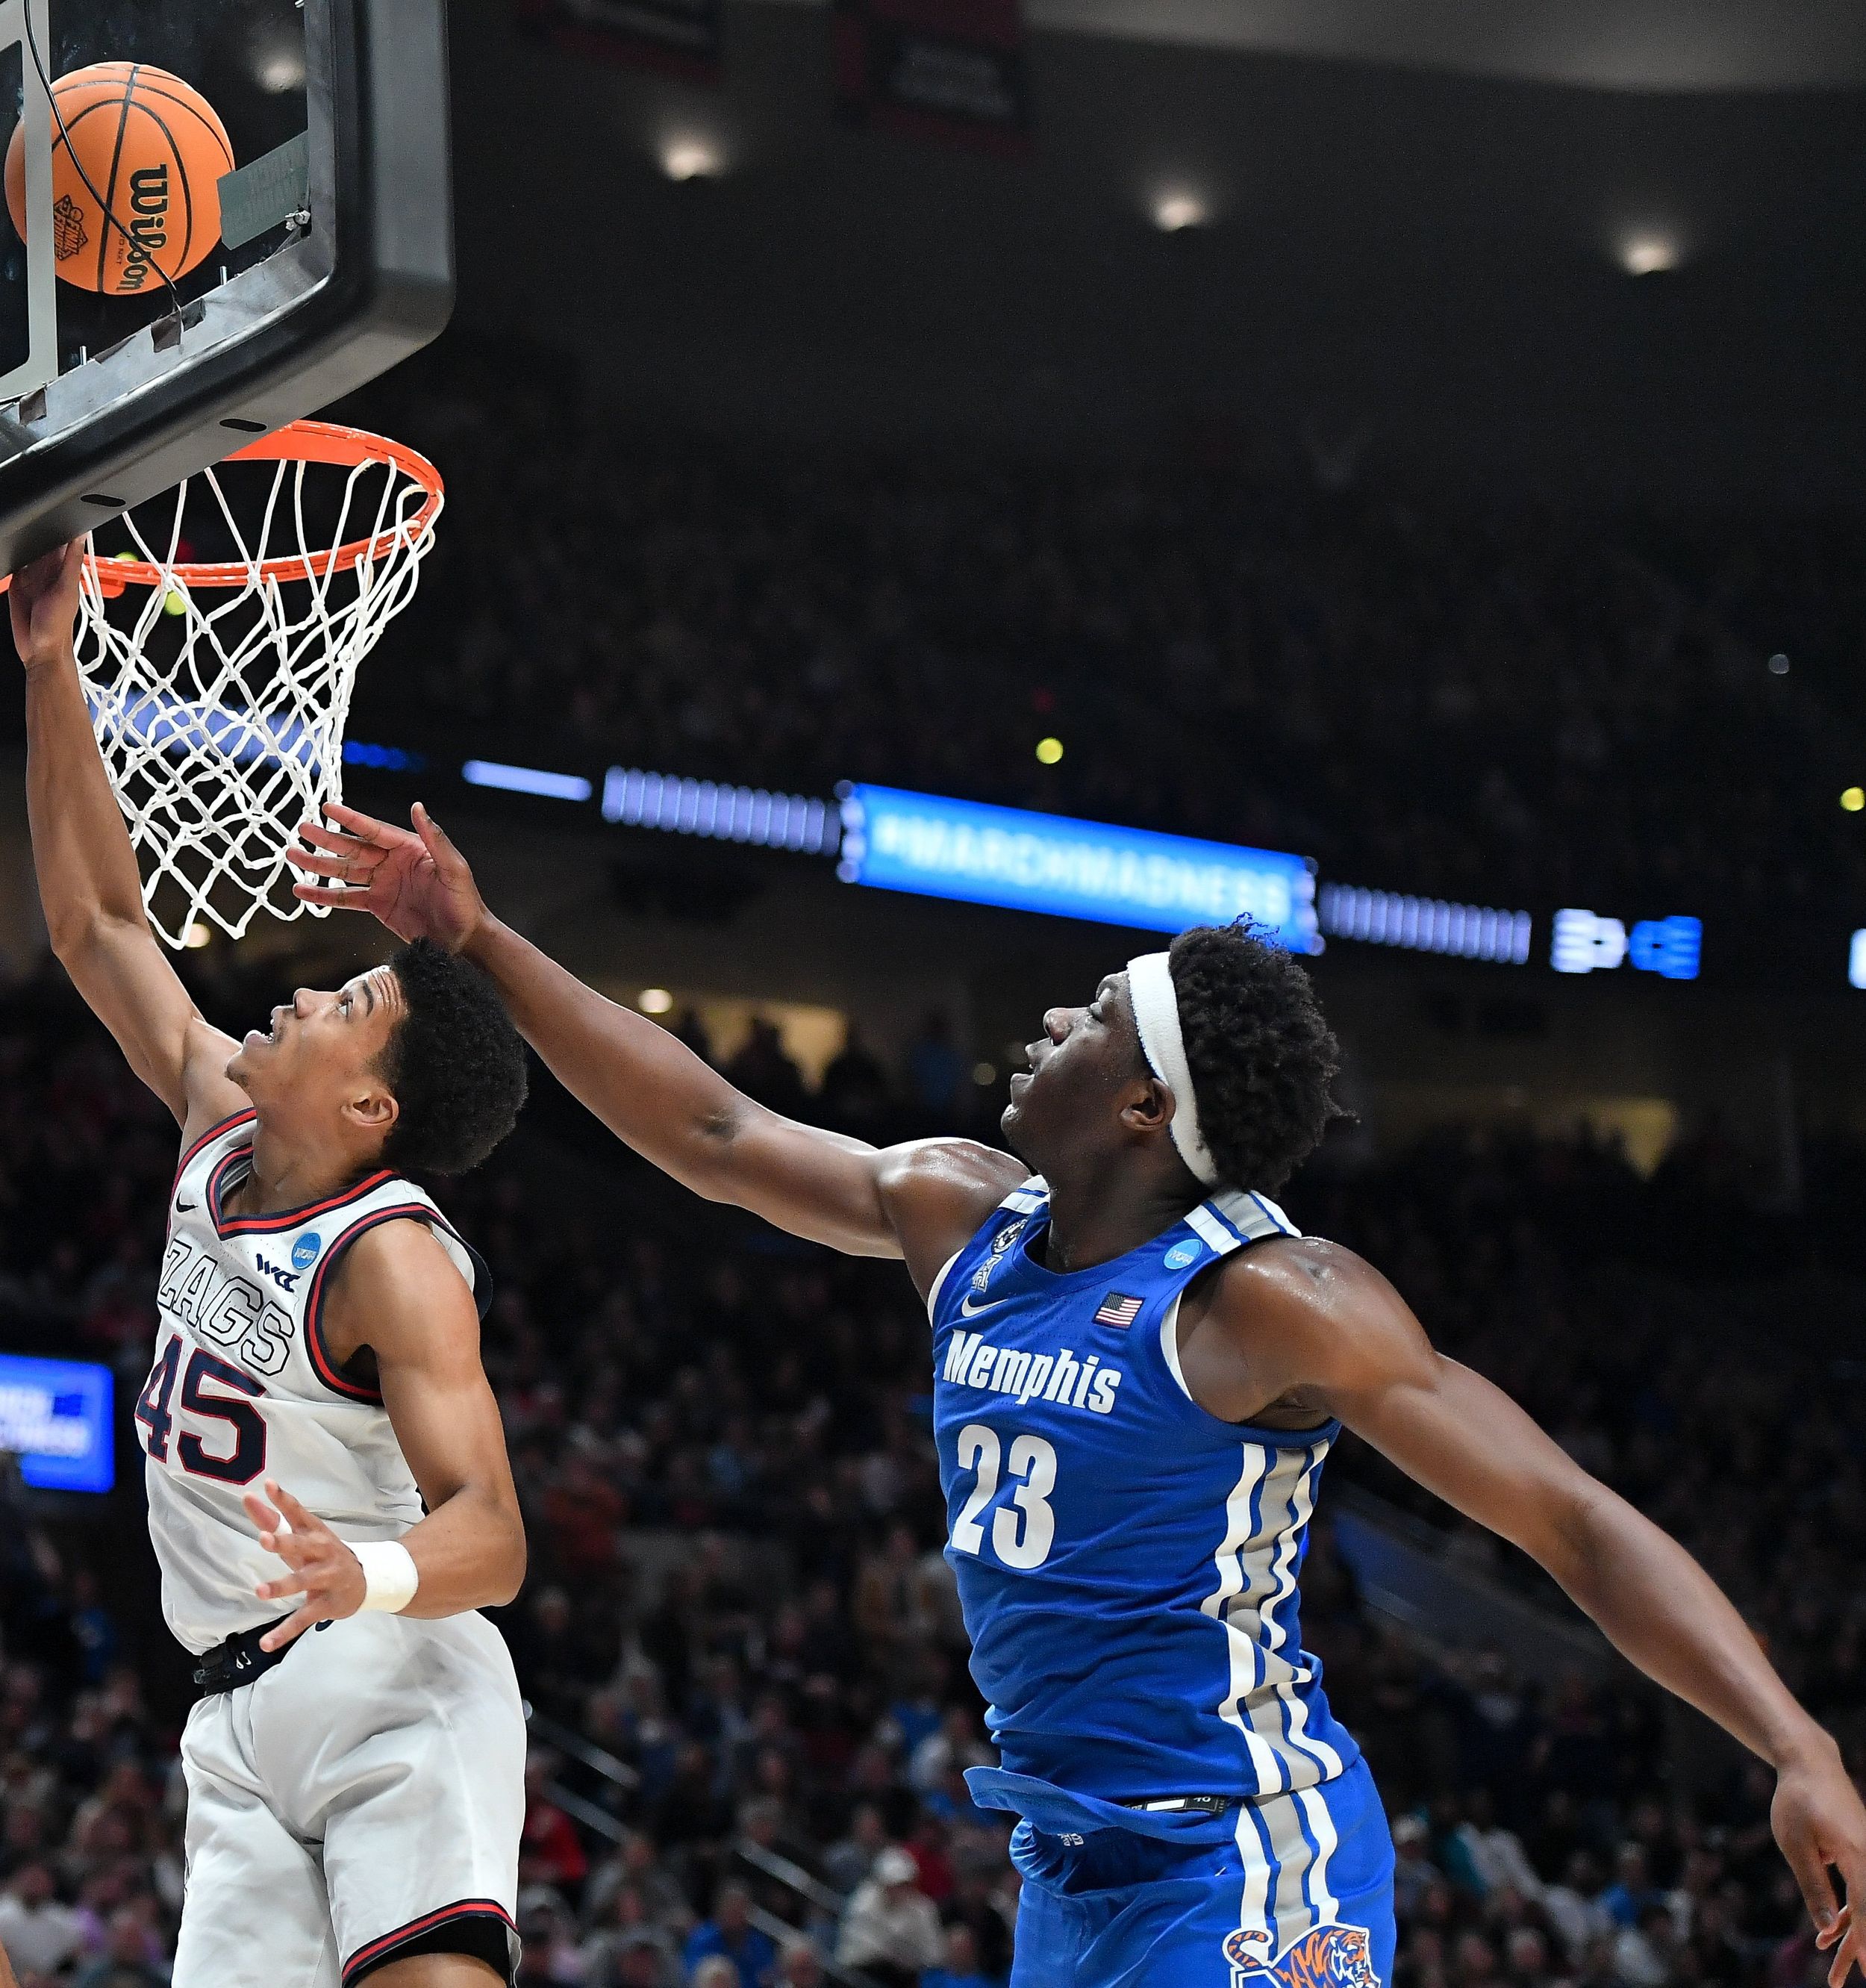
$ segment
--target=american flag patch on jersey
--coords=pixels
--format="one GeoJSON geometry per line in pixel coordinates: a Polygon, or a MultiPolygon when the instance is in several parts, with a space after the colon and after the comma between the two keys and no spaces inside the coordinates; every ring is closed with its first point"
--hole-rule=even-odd
{"type": "Polygon", "coordinates": [[[1123,1329],[1129,1327],[1141,1309],[1144,1300],[1141,1298],[1110,1291],[1105,1297],[1100,1307],[1094,1316],[1094,1322],[1123,1329]]]}

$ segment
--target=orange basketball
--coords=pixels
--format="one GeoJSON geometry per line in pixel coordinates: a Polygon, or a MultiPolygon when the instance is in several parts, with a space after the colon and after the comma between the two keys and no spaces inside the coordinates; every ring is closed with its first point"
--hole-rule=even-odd
{"type": "MultiPolygon", "coordinates": [[[[118,61],[97,63],[70,72],[54,83],[52,93],[70,144],[53,122],[52,160],[56,265],[59,276],[81,288],[117,295],[145,294],[189,272],[209,255],[220,236],[219,179],[235,165],[225,130],[213,108],[192,86],[169,73],[148,65],[118,61]]],[[[7,208],[23,239],[27,230],[23,126],[16,126],[5,157],[4,181],[7,208]]]]}

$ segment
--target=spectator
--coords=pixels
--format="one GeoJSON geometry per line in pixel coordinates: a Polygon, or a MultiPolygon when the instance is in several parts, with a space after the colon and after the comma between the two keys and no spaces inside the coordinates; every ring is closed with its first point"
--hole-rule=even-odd
{"type": "Polygon", "coordinates": [[[776,1978],[776,1988],[825,1988],[827,1980],[821,1956],[814,1942],[806,1938],[796,1938],[785,1943],[776,1978]]]}
{"type": "Polygon", "coordinates": [[[745,1886],[733,1882],[722,1885],[715,1895],[712,1917],[697,1925],[686,1942],[683,1956],[685,1965],[697,1982],[701,1963],[718,1959],[733,1971],[730,1983],[723,1973],[718,1977],[725,1988],[766,1988],[777,1956],[773,1940],[750,1923],[751,1898],[745,1886]]]}
{"type": "Polygon", "coordinates": [[[146,1913],[133,1903],[119,1907],[110,1916],[103,1952],[76,1973],[74,1988],[167,1988],[171,1970],[161,1956],[161,1945],[146,1913]]]}
{"type": "Polygon", "coordinates": [[[570,1817],[550,1797],[546,1790],[556,1767],[554,1757],[545,1750],[533,1746],[528,1753],[525,1777],[526,1804],[520,1848],[520,1884],[540,1883],[553,1886],[574,1902],[580,1894],[588,1867],[587,1856],[570,1817]]]}
{"type": "Polygon", "coordinates": [[[979,1969],[976,1944],[971,1928],[963,1924],[948,1925],[945,1932],[945,1949],[943,1963],[930,1969],[922,1978],[921,1988],[995,1988],[995,1984],[979,1969]]]}
{"type": "Polygon", "coordinates": [[[968,1074],[966,1059],[953,1040],[951,1020],[943,1011],[934,1010],[925,1017],[919,1033],[908,1051],[908,1068],[913,1105],[929,1124],[946,1127],[962,1122],[962,1087],[968,1074]]]}
{"type": "Polygon", "coordinates": [[[847,1833],[830,1847],[823,1858],[826,1878],[833,1888],[847,1898],[867,1878],[876,1858],[887,1844],[886,1825],[881,1808],[874,1803],[859,1803],[853,1811],[847,1833]]]}
{"type": "Polygon", "coordinates": [[[840,1965],[866,1971],[885,1988],[915,1988],[923,1972],[941,1963],[945,1949],[936,1908],[919,1888],[914,1858],[900,1846],[890,1845],[879,1854],[870,1874],[851,1898],[843,1915],[836,1955],[840,1965]]]}
{"type": "Polygon", "coordinates": [[[52,1976],[79,1947],[84,1934],[78,1915],[56,1899],[52,1874],[42,1862],[32,1860],[15,1869],[0,1895],[0,1942],[19,1974],[52,1976]]]}

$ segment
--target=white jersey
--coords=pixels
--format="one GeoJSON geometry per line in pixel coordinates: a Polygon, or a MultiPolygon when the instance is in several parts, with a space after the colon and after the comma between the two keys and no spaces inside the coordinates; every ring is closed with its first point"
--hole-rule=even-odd
{"type": "Polygon", "coordinates": [[[384,1169],[313,1205],[269,1215],[228,1218],[221,1209],[250,1168],[254,1114],[248,1110],[213,1128],[184,1153],[171,1195],[168,1238],[158,1290],[158,1334],[154,1364],[134,1412],[144,1456],[150,1528],[161,1574],[164,1614],[177,1638],[195,1653],[287,1612],[254,1592],[282,1566],[260,1547],[242,1494],[269,1476],[349,1541],[397,1539],[422,1517],[422,1500],[375,1388],[340,1369],[323,1344],[321,1310],[337,1263],[360,1234],[386,1221],[413,1219],[427,1222],[485,1309],[485,1270],[421,1188],[384,1169]]]}

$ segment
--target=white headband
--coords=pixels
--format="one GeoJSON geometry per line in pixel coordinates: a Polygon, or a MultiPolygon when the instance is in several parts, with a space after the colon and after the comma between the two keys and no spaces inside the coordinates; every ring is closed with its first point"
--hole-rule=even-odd
{"type": "Polygon", "coordinates": [[[1168,1128],[1174,1144],[1187,1166],[1204,1186],[1215,1186],[1219,1180],[1216,1165],[1201,1133],[1196,1098],[1185,1051],[1175,989],[1170,971],[1168,953],[1163,951],[1135,958],[1128,962],[1129,992],[1144,1057],[1154,1073],[1172,1093],[1176,1107],[1168,1128]]]}

